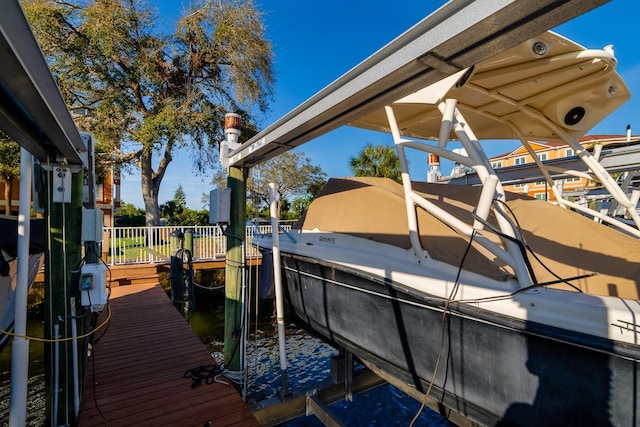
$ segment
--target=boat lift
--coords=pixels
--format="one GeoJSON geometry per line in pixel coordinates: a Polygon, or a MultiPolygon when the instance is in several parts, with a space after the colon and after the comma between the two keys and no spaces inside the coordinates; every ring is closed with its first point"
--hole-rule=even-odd
{"type": "MultiPolygon", "coordinates": [[[[240,146],[224,143],[220,162],[229,169],[234,182],[238,181],[244,170],[320,136],[446,77],[473,65],[501,51],[518,44],[604,3],[600,1],[568,2],[561,5],[549,0],[532,5],[520,1],[451,1],[439,9],[295,109],[240,146]]],[[[245,213],[241,207],[246,204],[244,191],[234,191],[231,197],[232,211],[245,213]]],[[[231,222],[245,223],[244,217],[232,217],[231,222]]],[[[286,363],[281,368],[286,379],[286,363]]]]}
{"type": "MultiPolygon", "coordinates": [[[[347,123],[355,117],[371,111],[466,67],[607,2],[607,0],[569,0],[562,2],[547,0],[523,3],[516,0],[452,0],[398,38],[299,107],[230,153],[228,157],[230,168],[245,168],[266,160],[347,123]]],[[[0,77],[0,128],[42,163],[49,161],[80,167],[87,152],[21,8],[18,0],[6,0],[0,15],[0,55],[3,60],[0,77]]],[[[12,387],[11,425],[23,425],[26,411],[26,375],[23,384],[12,387]]],[[[28,229],[23,227],[21,239],[28,238],[28,229]]],[[[13,359],[28,359],[22,352],[13,359]]],[[[240,194],[234,203],[244,203],[240,194]]],[[[245,218],[233,218],[243,224],[245,218]]],[[[31,199],[20,197],[24,204],[31,199]]],[[[18,312],[25,309],[16,305],[18,312]]],[[[19,346],[24,351],[29,345],[19,346]]],[[[29,178],[24,176],[25,186],[29,178]]],[[[28,212],[21,206],[21,212],[28,212]]]]}

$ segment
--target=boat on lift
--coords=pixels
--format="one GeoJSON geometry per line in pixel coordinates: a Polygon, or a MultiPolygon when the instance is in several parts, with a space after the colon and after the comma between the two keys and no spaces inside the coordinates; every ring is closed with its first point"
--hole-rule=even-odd
{"type": "Polygon", "coordinates": [[[332,343],[355,354],[366,365],[420,399],[430,399],[482,425],[636,425],[640,417],[640,323],[640,219],[635,209],[638,193],[629,197],[590,152],[578,143],[581,137],[630,98],[629,90],[615,70],[617,63],[612,48],[587,49],[553,32],[547,32],[353,121],[352,126],[391,133],[400,160],[402,181],[374,177],[331,179],[287,237],[256,236],[253,243],[268,250],[277,241],[284,289],[295,321],[332,343]],[[588,167],[588,173],[564,169],[561,174],[596,180],[609,191],[634,225],[624,224],[563,197],[561,186],[551,178],[555,166],[543,164],[531,147],[531,141],[561,141],[568,144],[588,167]],[[505,191],[480,141],[495,145],[504,140],[521,140],[554,192],[558,205],[505,191]],[[466,166],[476,172],[482,185],[470,186],[421,182],[410,178],[406,152],[415,149],[466,166]]]}

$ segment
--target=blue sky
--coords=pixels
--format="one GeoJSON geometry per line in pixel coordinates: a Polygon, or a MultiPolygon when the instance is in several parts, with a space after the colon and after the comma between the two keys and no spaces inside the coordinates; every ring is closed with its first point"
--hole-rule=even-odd
{"type": "MultiPolygon", "coordinates": [[[[264,11],[267,34],[273,45],[276,82],[271,110],[261,121],[261,126],[266,127],[302,103],[445,3],[441,0],[387,1],[373,0],[321,1],[287,0],[254,0],[260,9],[264,11]]],[[[590,134],[624,134],[627,124],[631,125],[634,134],[640,134],[640,50],[638,46],[637,27],[640,14],[640,3],[635,0],[614,0],[553,30],[588,48],[601,48],[612,43],[619,62],[617,70],[625,80],[632,94],[632,99],[593,129],[590,134]]],[[[355,155],[367,144],[392,144],[391,136],[344,127],[303,145],[299,149],[311,158],[313,164],[320,165],[328,176],[350,176],[349,158],[355,155]]],[[[161,186],[159,203],[171,200],[176,189],[181,184],[187,196],[187,205],[192,208],[201,208],[201,195],[211,190],[210,177],[197,176],[191,164],[188,151],[176,153],[161,186]]],[[[122,201],[143,207],[139,174],[123,176],[121,195],[122,201]]],[[[158,7],[163,20],[170,25],[181,9],[177,0],[150,1],[158,7]]],[[[516,147],[518,143],[503,143],[486,148],[490,155],[506,152],[516,147]]],[[[419,169],[422,179],[426,171],[425,158],[411,158],[410,165],[412,172],[419,169]]]]}

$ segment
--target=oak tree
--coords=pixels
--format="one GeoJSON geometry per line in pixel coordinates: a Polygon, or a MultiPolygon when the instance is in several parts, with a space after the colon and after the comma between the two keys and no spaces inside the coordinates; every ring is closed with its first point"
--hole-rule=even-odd
{"type": "Polygon", "coordinates": [[[269,183],[274,183],[279,202],[279,212],[282,212],[281,208],[284,200],[293,197],[300,197],[315,196],[320,188],[324,186],[326,179],[326,174],[321,167],[313,164],[308,156],[299,151],[288,151],[270,159],[263,163],[254,167],[250,176],[249,190],[250,196],[260,203],[266,203],[269,199],[268,187],[269,183]]]}
{"type": "MultiPolygon", "coordinates": [[[[255,117],[265,112],[272,97],[273,78],[271,45],[266,37],[262,14],[250,0],[195,1],[185,9],[171,33],[166,26],[156,25],[160,19],[148,3],[138,0],[24,0],[23,6],[45,56],[72,113],[82,114],[77,121],[83,129],[93,132],[99,142],[109,148],[108,157],[123,165],[125,171],[139,168],[147,225],[157,225],[159,221],[158,195],[160,186],[176,149],[191,149],[195,170],[202,172],[217,156],[219,140],[223,137],[222,125],[225,113],[231,111],[240,113],[250,129],[255,127],[255,117]]],[[[251,133],[243,131],[244,138],[252,137],[251,133]]]]}

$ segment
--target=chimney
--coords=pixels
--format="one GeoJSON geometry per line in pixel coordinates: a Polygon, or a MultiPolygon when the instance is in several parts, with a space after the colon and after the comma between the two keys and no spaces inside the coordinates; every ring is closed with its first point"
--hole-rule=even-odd
{"type": "Polygon", "coordinates": [[[631,128],[630,124],[628,124],[626,130],[626,137],[627,137],[626,141],[629,142],[630,142],[631,136],[631,128]]]}
{"type": "Polygon", "coordinates": [[[238,140],[241,133],[242,120],[240,115],[236,113],[227,113],[225,115],[224,126],[225,138],[220,145],[220,160],[223,167],[229,167],[229,161],[228,154],[240,147],[238,140]]]}

